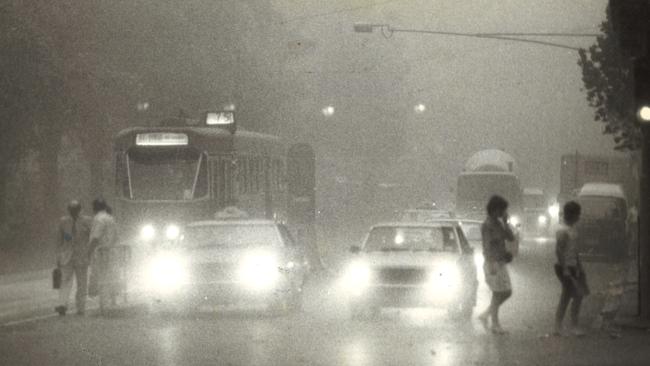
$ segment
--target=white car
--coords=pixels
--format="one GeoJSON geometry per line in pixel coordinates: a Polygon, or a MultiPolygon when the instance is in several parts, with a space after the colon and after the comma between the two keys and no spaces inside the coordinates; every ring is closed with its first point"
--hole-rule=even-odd
{"type": "Polygon", "coordinates": [[[350,248],[354,255],[342,278],[342,285],[348,294],[351,313],[354,318],[378,312],[382,307],[445,307],[452,316],[470,317],[476,302],[476,291],[478,284],[472,248],[467,241],[457,220],[441,220],[436,222],[426,223],[389,223],[376,225],[371,228],[362,246],[350,248]]]}
{"type": "Polygon", "coordinates": [[[173,244],[158,250],[150,262],[146,273],[149,293],[152,299],[152,306],[175,310],[181,309],[211,309],[219,305],[256,304],[264,304],[270,311],[287,311],[300,309],[302,302],[302,287],[307,270],[303,248],[292,239],[286,227],[273,221],[261,220],[222,220],[194,222],[184,227],[180,239],[173,244]]]}

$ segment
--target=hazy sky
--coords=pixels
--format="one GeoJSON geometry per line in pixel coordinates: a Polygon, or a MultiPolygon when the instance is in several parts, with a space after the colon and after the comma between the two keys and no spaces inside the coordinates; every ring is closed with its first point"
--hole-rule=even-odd
{"type": "MultiPolygon", "coordinates": [[[[357,34],[352,31],[353,22],[389,23],[392,27],[463,32],[569,32],[596,33],[605,15],[606,0],[555,0],[533,1],[507,0],[472,0],[330,1],[325,4],[315,0],[274,0],[274,4],[287,20],[285,27],[309,42],[312,49],[293,66],[298,70],[321,70],[317,82],[328,84],[319,90],[325,97],[329,93],[367,94],[385,100],[395,93],[396,109],[408,126],[411,143],[425,151],[419,162],[426,165],[427,154],[434,153],[430,161],[444,172],[438,182],[442,185],[454,185],[454,170],[460,171],[464,160],[474,151],[485,148],[502,148],[513,154],[519,162],[521,178],[525,185],[538,186],[557,191],[560,155],[567,152],[612,153],[611,137],[601,135],[602,125],[593,121],[593,112],[585,100],[576,51],[512,42],[397,33],[387,40],[379,34],[357,34]],[[373,85],[382,85],[382,79],[392,79],[396,73],[405,77],[393,90],[372,90],[373,85]],[[338,69],[347,63],[352,74],[345,74],[326,68],[336,63],[338,69]],[[427,111],[416,115],[411,107],[418,103],[426,104],[427,111]],[[359,59],[367,64],[369,70],[359,71],[359,59]]],[[[546,39],[578,47],[588,47],[595,39],[546,39]]]]}

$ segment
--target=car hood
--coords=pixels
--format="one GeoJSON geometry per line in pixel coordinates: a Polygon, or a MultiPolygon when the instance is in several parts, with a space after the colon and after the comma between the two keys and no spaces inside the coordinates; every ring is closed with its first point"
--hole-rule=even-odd
{"type": "Polygon", "coordinates": [[[455,263],[461,255],[458,253],[450,253],[428,252],[418,251],[420,252],[367,252],[359,254],[359,259],[370,266],[377,267],[430,267],[448,263],[455,263]]]}
{"type": "Polygon", "coordinates": [[[203,263],[222,263],[226,264],[233,263],[239,263],[245,258],[252,256],[263,256],[265,255],[277,257],[283,254],[282,248],[274,247],[258,247],[236,248],[214,248],[207,247],[203,248],[195,248],[183,250],[183,255],[189,262],[198,264],[203,263]]]}

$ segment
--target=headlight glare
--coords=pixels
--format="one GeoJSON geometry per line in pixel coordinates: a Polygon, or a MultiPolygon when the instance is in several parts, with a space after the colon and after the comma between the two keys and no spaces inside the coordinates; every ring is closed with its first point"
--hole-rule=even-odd
{"type": "Polygon", "coordinates": [[[141,228],[140,233],[140,238],[146,241],[152,240],[155,236],[155,228],[150,224],[146,224],[141,228]]]}
{"type": "Polygon", "coordinates": [[[176,225],[171,225],[167,226],[165,232],[166,238],[169,240],[174,240],[178,238],[180,234],[180,228],[176,225]]]}
{"type": "Polygon", "coordinates": [[[517,216],[512,216],[511,218],[510,216],[509,222],[511,225],[517,227],[521,222],[520,218],[517,216]]]}
{"type": "Polygon", "coordinates": [[[267,254],[255,254],[245,258],[239,270],[238,275],[240,281],[247,287],[254,290],[266,290],[273,287],[278,280],[280,275],[279,268],[279,263],[274,256],[267,254]]]}
{"type": "Polygon", "coordinates": [[[540,215],[537,220],[538,224],[541,225],[546,225],[548,223],[548,219],[546,215],[540,215]]]}
{"type": "Polygon", "coordinates": [[[440,266],[430,273],[429,278],[430,287],[437,292],[441,292],[444,294],[449,294],[458,288],[461,282],[461,275],[457,265],[451,264],[445,264],[440,266]]]}
{"type": "Polygon", "coordinates": [[[150,288],[158,292],[173,292],[179,288],[188,281],[188,274],[186,265],[182,259],[171,253],[166,253],[159,255],[152,260],[148,268],[147,278],[150,288]]]}

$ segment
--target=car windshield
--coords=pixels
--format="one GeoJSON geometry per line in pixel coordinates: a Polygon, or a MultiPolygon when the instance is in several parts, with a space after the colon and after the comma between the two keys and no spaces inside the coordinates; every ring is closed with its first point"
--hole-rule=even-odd
{"type": "Polygon", "coordinates": [[[211,225],[191,226],[186,228],[180,245],[188,248],[209,247],[215,247],[219,248],[230,247],[234,248],[238,247],[277,246],[282,246],[282,241],[280,235],[274,225],[256,225],[235,224],[231,225],[211,225]]]}
{"type": "Polygon", "coordinates": [[[445,252],[459,252],[459,247],[458,240],[453,227],[376,227],[371,230],[365,243],[363,250],[367,252],[382,251],[422,251],[445,252]]]}

